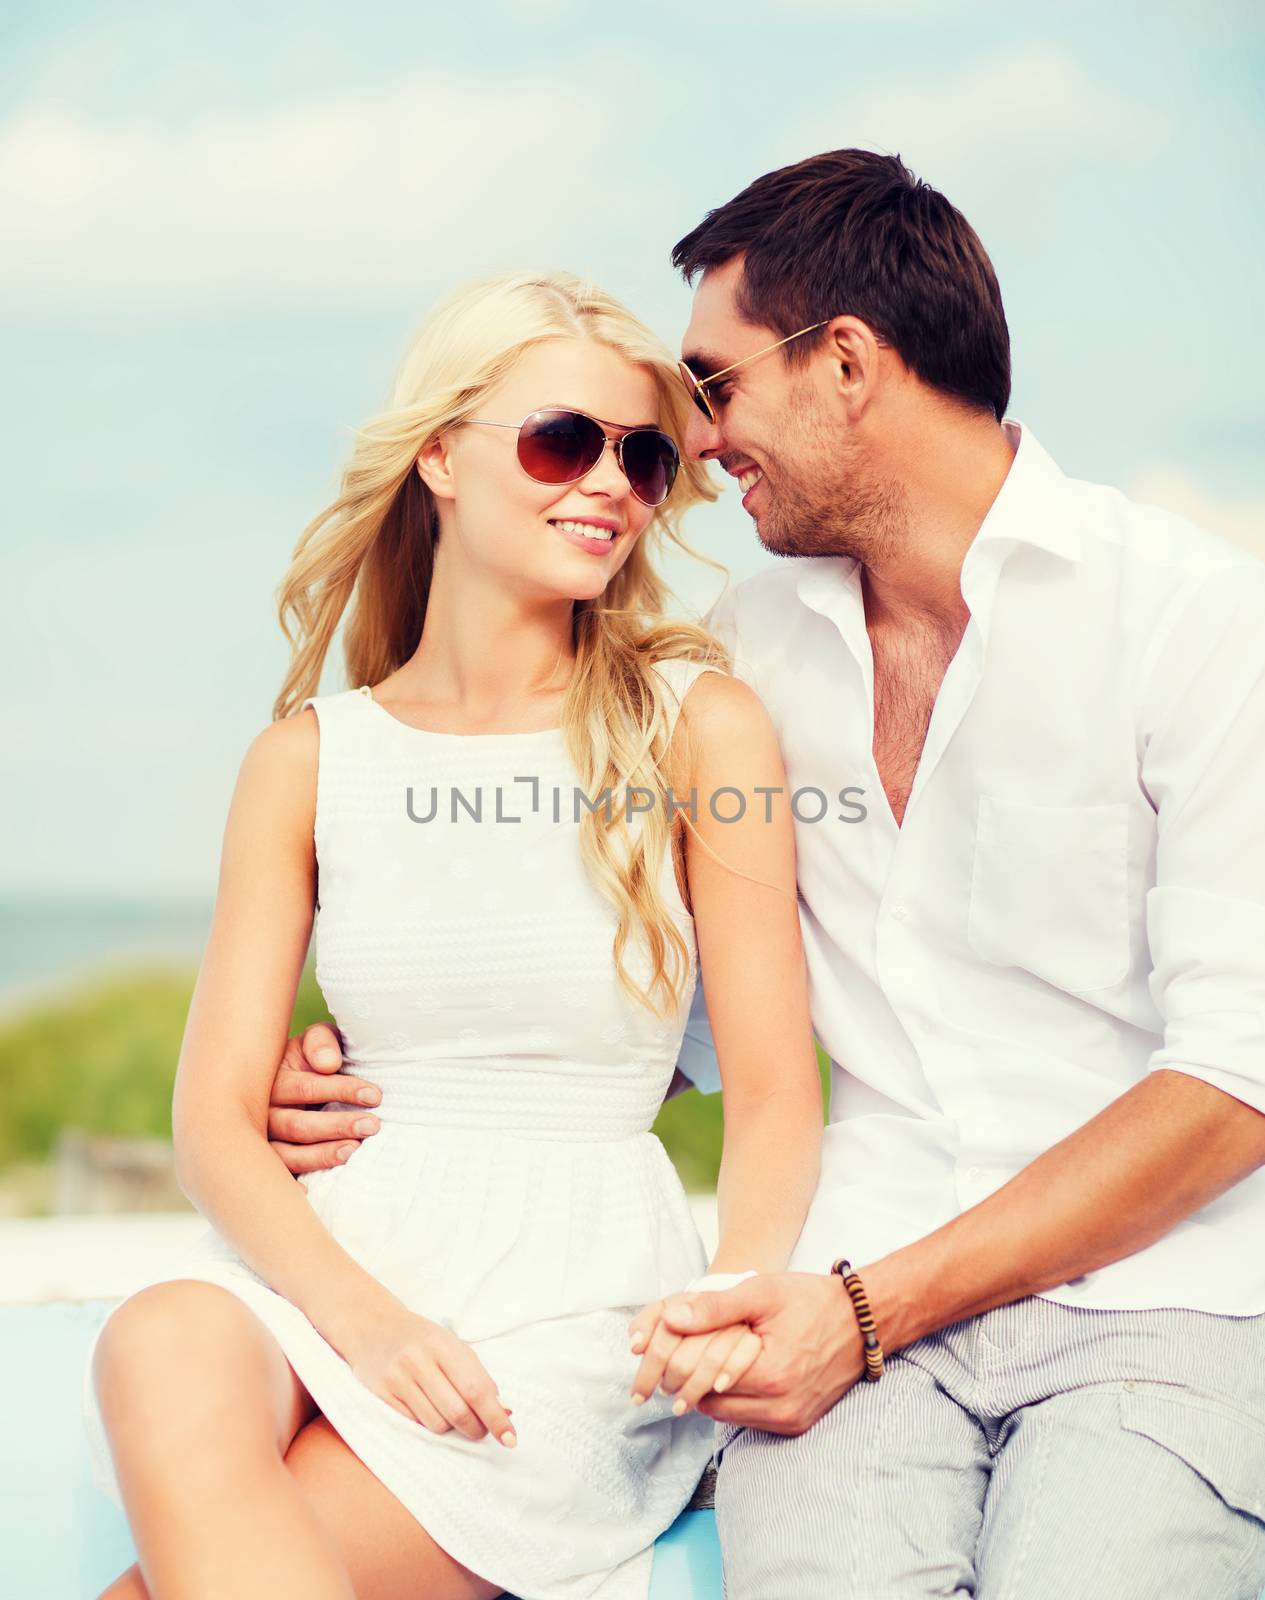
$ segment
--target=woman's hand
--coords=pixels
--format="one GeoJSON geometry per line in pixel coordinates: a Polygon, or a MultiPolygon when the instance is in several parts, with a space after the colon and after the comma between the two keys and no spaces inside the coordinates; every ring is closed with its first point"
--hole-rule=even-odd
{"type": "Polygon", "coordinates": [[[645,1352],[630,1393],[635,1405],[643,1403],[660,1385],[667,1394],[677,1394],[674,1413],[681,1415],[711,1391],[721,1394],[740,1380],[761,1353],[762,1341],[744,1321],[699,1335],[681,1335],[672,1331],[661,1318],[668,1301],[658,1300],[647,1305],[630,1324],[631,1346],[633,1354],[645,1352]]]}
{"type": "Polygon", "coordinates": [[[444,1326],[402,1307],[378,1314],[339,1349],[360,1381],[396,1410],[439,1434],[454,1429],[473,1442],[484,1438],[489,1431],[508,1449],[517,1443],[509,1418],[512,1412],[497,1393],[494,1382],[470,1346],[444,1326]]]}

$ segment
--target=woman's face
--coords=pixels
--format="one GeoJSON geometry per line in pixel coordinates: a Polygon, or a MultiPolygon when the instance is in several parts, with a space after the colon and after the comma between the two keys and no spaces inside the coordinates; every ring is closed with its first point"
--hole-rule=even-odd
{"type": "Polygon", "coordinates": [[[570,337],[550,340],[527,349],[511,376],[486,394],[476,408],[478,417],[515,427],[462,426],[448,435],[446,483],[423,473],[439,497],[444,523],[452,528],[458,547],[471,561],[552,596],[577,599],[598,597],[625,561],[655,512],[633,494],[610,445],[585,477],[564,485],[543,484],[530,477],[518,461],[516,427],[530,412],[549,407],[571,407],[603,422],[612,433],[627,427],[659,425],[657,391],[650,373],[598,341],[570,337]],[[610,543],[592,548],[592,536],[612,529],[610,543]],[[592,527],[587,547],[575,524],[592,527]]]}

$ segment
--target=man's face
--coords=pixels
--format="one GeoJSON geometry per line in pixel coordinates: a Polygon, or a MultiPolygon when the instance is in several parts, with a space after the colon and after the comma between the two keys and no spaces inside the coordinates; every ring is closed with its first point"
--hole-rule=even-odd
{"type": "MultiPolygon", "coordinates": [[[[782,350],[769,350],[710,384],[706,391],[717,417],[713,425],[696,406],[691,408],[684,448],[696,459],[714,460],[737,480],[763,546],[778,555],[873,555],[882,529],[887,491],[874,481],[863,444],[849,424],[847,406],[836,381],[838,366],[828,341],[800,366],[787,366],[782,350]]],[[[777,343],[781,333],[743,320],[735,304],[743,263],[738,257],[704,272],[695,293],[691,320],[682,341],[682,359],[700,380],[777,343]]]]}

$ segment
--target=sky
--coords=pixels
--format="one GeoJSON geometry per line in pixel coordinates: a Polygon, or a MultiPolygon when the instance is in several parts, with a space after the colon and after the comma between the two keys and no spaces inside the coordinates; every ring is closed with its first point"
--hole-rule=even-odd
{"type": "MultiPolygon", "coordinates": [[[[920,0],[588,5],[576,0],[468,0],[459,6],[182,0],[182,5],[43,3],[0,11],[0,457],[4,470],[0,894],[211,897],[229,798],[243,752],[268,719],[287,657],[272,598],[301,529],[334,497],[354,426],[385,404],[396,363],[431,301],[467,277],[508,268],[565,268],[594,276],[678,347],[690,296],[667,259],[674,240],[760,173],[824,149],[853,145],[894,152],[965,212],[993,256],[1015,351],[1012,409],[1066,471],[1165,505],[1265,554],[1265,337],[1259,308],[1264,237],[1265,31],[1258,12],[1233,0],[1045,6],[920,0]]],[[[686,537],[740,579],[771,563],[732,489],[686,521],[686,537]]],[[[721,581],[701,564],[677,560],[667,575],[684,608],[707,609],[721,581]]],[[[344,686],[332,656],[322,687],[344,686]]]]}

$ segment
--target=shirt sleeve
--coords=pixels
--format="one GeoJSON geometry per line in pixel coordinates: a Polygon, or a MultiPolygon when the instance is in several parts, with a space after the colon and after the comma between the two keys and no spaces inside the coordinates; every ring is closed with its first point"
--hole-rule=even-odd
{"type": "Polygon", "coordinates": [[[696,986],[690,1013],[683,1036],[676,1067],[704,1094],[712,1094],[722,1090],[718,1061],[706,1008],[703,985],[700,980],[696,986]]]}
{"type": "Polygon", "coordinates": [[[736,645],[736,607],[734,597],[735,591],[732,586],[726,589],[701,620],[701,626],[716,635],[732,653],[736,645]]]}
{"type": "Polygon", "coordinates": [[[1191,1075],[1265,1112],[1265,699],[1265,562],[1220,569],[1197,584],[1182,606],[1174,626],[1157,639],[1141,704],[1141,782],[1157,813],[1155,883],[1146,896],[1145,921],[1152,961],[1149,989],[1164,1022],[1164,1040],[1148,1061],[1148,1070],[1171,1069],[1191,1075]]]}
{"type": "Polygon", "coordinates": [[[761,658],[767,655],[767,605],[752,605],[751,578],[727,588],[700,621],[702,626],[712,632],[730,653],[733,675],[749,685],[768,706],[773,700],[765,685],[761,658]]]}

